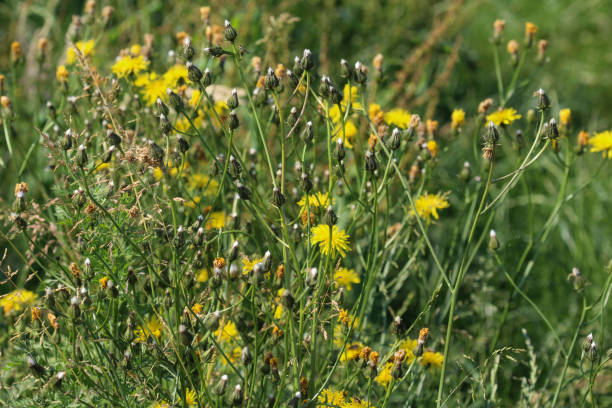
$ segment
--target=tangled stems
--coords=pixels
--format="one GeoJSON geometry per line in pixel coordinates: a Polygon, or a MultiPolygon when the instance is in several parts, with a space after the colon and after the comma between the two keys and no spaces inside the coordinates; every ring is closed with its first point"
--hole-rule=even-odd
{"type": "Polygon", "coordinates": [[[479,206],[474,218],[466,246],[465,250],[464,250],[457,278],[452,289],[452,295],[450,308],[447,326],[442,365],[439,383],[437,399],[436,403],[438,408],[442,405],[442,398],[445,376],[451,339],[451,335],[454,319],[454,313],[460,286],[466,271],[465,264],[466,256],[469,251],[474,234],[480,215],[484,212],[483,209],[484,203],[486,199],[489,187],[491,183],[494,165],[494,161],[490,160],[487,180],[484,189],[479,206]]]}

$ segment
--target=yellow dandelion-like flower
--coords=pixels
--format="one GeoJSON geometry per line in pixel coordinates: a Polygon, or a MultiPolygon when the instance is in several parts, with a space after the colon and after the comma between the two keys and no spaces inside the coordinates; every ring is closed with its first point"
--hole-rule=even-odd
{"type": "Polygon", "coordinates": [[[190,407],[197,406],[197,395],[195,391],[187,387],[186,390],[185,400],[186,404],[190,407]]]}
{"type": "Polygon", "coordinates": [[[313,244],[319,244],[319,249],[323,255],[328,255],[330,248],[332,255],[338,252],[342,257],[346,257],[346,253],[351,251],[349,244],[349,236],[345,231],[340,229],[335,225],[332,227],[326,224],[320,224],[313,228],[312,229],[312,235],[311,239],[313,244]]]}
{"type": "Polygon", "coordinates": [[[225,212],[212,212],[209,216],[207,221],[205,227],[207,230],[214,229],[220,229],[225,227],[226,223],[226,216],[225,212]]]}
{"type": "Polygon", "coordinates": [[[204,174],[195,173],[188,177],[187,184],[190,189],[202,189],[203,196],[211,196],[215,195],[219,187],[219,183],[215,180],[204,174]]]}
{"type": "Polygon", "coordinates": [[[333,130],[333,136],[336,140],[338,138],[342,139],[346,148],[353,148],[353,142],[358,132],[357,128],[353,121],[349,119],[344,124],[344,131],[342,127],[342,122],[337,122],[333,130]]]}
{"type": "Polygon", "coordinates": [[[13,311],[18,312],[22,310],[27,306],[33,304],[37,297],[35,293],[25,289],[18,289],[7,294],[0,298],[0,307],[4,307],[4,314],[6,315],[13,311]]]}
{"type": "Polygon", "coordinates": [[[136,336],[136,342],[144,343],[150,338],[148,337],[154,336],[156,340],[161,336],[163,327],[160,321],[157,316],[153,316],[147,321],[145,326],[139,326],[135,329],[134,333],[136,336]]]}
{"type": "Polygon", "coordinates": [[[439,150],[439,148],[437,142],[434,140],[429,140],[427,143],[427,148],[429,151],[432,157],[437,157],[439,150]]]}
{"type": "Polygon", "coordinates": [[[345,349],[342,354],[340,358],[340,362],[350,361],[359,359],[360,353],[364,346],[361,342],[354,342],[346,345],[345,349]]]}
{"type": "Polygon", "coordinates": [[[82,53],[85,58],[90,57],[88,56],[93,56],[95,43],[94,40],[89,40],[85,41],[78,41],[74,47],[70,47],[67,49],[66,62],[69,66],[76,62],[77,58],[75,47],[82,53]]]}
{"type": "Polygon", "coordinates": [[[314,212],[318,208],[326,209],[329,205],[333,204],[333,199],[330,204],[330,201],[328,193],[317,192],[309,195],[304,195],[300,201],[297,202],[300,207],[300,214],[307,212],[309,206],[310,212],[314,212]]]}
{"type": "Polygon", "coordinates": [[[251,272],[252,271],[254,266],[258,263],[262,263],[263,262],[263,258],[259,258],[255,257],[252,261],[247,258],[243,258],[242,260],[243,266],[243,274],[247,274],[251,272]]]}
{"type": "Polygon", "coordinates": [[[380,370],[376,378],[375,379],[376,382],[380,384],[386,388],[391,381],[392,379],[391,370],[392,372],[393,363],[389,362],[387,362],[384,366],[382,370],[380,370]]]}
{"type": "Polygon", "coordinates": [[[157,75],[153,73],[146,80],[140,77],[136,79],[135,85],[142,84],[142,93],[144,101],[147,105],[151,105],[155,104],[158,98],[162,99],[164,102],[167,98],[167,87],[166,83],[163,78],[158,77],[157,75]]]}
{"type": "Polygon", "coordinates": [[[147,69],[149,62],[145,60],[142,55],[136,57],[128,56],[121,57],[111,68],[112,72],[120,78],[133,76],[147,69]]]}
{"type": "Polygon", "coordinates": [[[570,124],[571,120],[571,110],[568,108],[564,108],[566,109],[561,109],[559,113],[560,123],[563,126],[567,126],[570,124]]]}
{"type": "Polygon", "coordinates": [[[425,367],[434,367],[441,368],[444,358],[443,354],[438,352],[424,351],[424,352],[420,359],[419,364],[425,367]]]}
{"type": "Polygon", "coordinates": [[[209,278],[209,273],[208,269],[205,268],[200,270],[196,278],[197,281],[200,282],[206,282],[209,278]]]}
{"type": "Polygon", "coordinates": [[[438,210],[444,209],[449,207],[450,205],[447,199],[447,194],[443,194],[439,193],[435,194],[426,194],[419,196],[415,202],[415,205],[417,212],[420,217],[425,219],[429,222],[432,216],[436,219],[439,219],[438,210]]]}
{"type": "Polygon", "coordinates": [[[214,336],[224,341],[230,341],[237,337],[238,333],[235,324],[231,321],[227,321],[223,326],[219,328],[214,332],[214,336]]]}
{"type": "Polygon", "coordinates": [[[612,159],[612,130],[608,130],[603,132],[597,133],[592,137],[588,139],[589,144],[592,146],[590,152],[602,152],[603,156],[609,158],[607,159],[612,159]]]}
{"type": "Polygon", "coordinates": [[[351,396],[350,400],[345,401],[344,403],[340,405],[340,408],[374,408],[374,406],[367,401],[365,400],[353,398],[351,396]]]}
{"type": "Polygon", "coordinates": [[[160,402],[156,402],[152,404],[150,408],[170,408],[170,404],[167,401],[163,400],[160,402]]]}
{"type": "Polygon", "coordinates": [[[193,89],[191,92],[191,96],[189,100],[188,101],[189,106],[193,107],[195,108],[198,104],[200,101],[201,95],[201,91],[197,89],[193,89]]]}
{"type": "Polygon", "coordinates": [[[454,109],[451,115],[451,125],[452,129],[457,129],[461,127],[465,122],[465,112],[461,109],[454,109]]]}
{"type": "Polygon", "coordinates": [[[336,406],[341,406],[341,404],[345,403],[346,399],[346,394],[344,391],[340,391],[330,388],[326,388],[319,394],[318,398],[318,402],[323,403],[317,405],[317,408],[321,407],[336,406]]]}
{"type": "Polygon", "coordinates": [[[334,274],[334,280],[338,285],[343,287],[347,290],[352,290],[352,284],[356,284],[360,283],[360,279],[358,275],[354,269],[341,268],[336,270],[334,274]]]}
{"type": "Polygon", "coordinates": [[[229,352],[224,350],[225,356],[221,355],[222,360],[221,361],[224,366],[227,366],[229,363],[236,364],[239,360],[241,356],[241,348],[237,346],[233,348],[229,352]]]}
{"type": "Polygon", "coordinates": [[[69,72],[65,66],[66,65],[59,65],[56,70],[56,76],[57,80],[61,82],[65,82],[67,81],[69,76],[69,72]]]}
{"type": "Polygon", "coordinates": [[[499,126],[503,124],[504,125],[509,125],[516,120],[521,118],[521,115],[517,113],[517,111],[513,108],[508,108],[504,109],[500,109],[486,116],[487,122],[492,121],[495,125],[499,126]]]}
{"type": "Polygon", "coordinates": [[[134,56],[138,56],[141,52],[142,48],[140,44],[133,44],[130,48],[130,54],[134,56]]]}
{"type": "Polygon", "coordinates": [[[109,280],[108,276],[105,276],[100,279],[99,280],[100,290],[102,290],[106,289],[109,280]]]}
{"type": "Polygon", "coordinates": [[[408,364],[412,363],[414,361],[415,357],[414,351],[417,347],[417,340],[409,339],[411,338],[407,338],[401,342],[399,346],[399,349],[403,350],[405,353],[405,357],[404,361],[408,364]]]}
{"type": "Polygon", "coordinates": [[[165,82],[166,86],[172,88],[182,84],[187,83],[188,79],[188,71],[186,66],[177,64],[170,68],[163,74],[163,78],[165,82]]]}
{"type": "Polygon", "coordinates": [[[407,128],[410,124],[411,119],[412,115],[406,110],[399,108],[395,108],[389,111],[384,114],[384,118],[385,122],[391,126],[395,126],[399,128],[407,128]]]}

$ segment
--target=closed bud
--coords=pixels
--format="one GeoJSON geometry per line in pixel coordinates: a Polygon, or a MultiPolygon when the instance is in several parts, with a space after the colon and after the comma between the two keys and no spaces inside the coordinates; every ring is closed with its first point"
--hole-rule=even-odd
{"type": "Polygon", "coordinates": [[[593,334],[591,333],[589,333],[585,339],[582,345],[583,350],[584,352],[588,352],[590,349],[591,345],[593,342],[593,334]]]}
{"type": "Polygon", "coordinates": [[[488,130],[486,140],[487,143],[492,144],[496,144],[499,140],[499,131],[496,125],[491,121],[490,121],[488,126],[488,130]]]}
{"type": "Polygon", "coordinates": [[[188,79],[192,82],[196,84],[199,84],[203,77],[203,74],[201,70],[194,64],[189,61],[186,64],[186,65],[188,72],[188,79]]]}
{"type": "Polygon", "coordinates": [[[190,146],[188,142],[180,135],[179,134],[177,138],[178,142],[178,149],[181,153],[185,153],[189,150],[190,146]]]}
{"type": "Polygon", "coordinates": [[[153,158],[156,162],[161,163],[164,157],[164,150],[152,140],[149,140],[149,147],[150,153],[153,158]]]}
{"type": "Polygon", "coordinates": [[[218,57],[219,57],[226,54],[227,53],[222,47],[218,46],[213,46],[215,47],[208,47],[203,49],[203,50],[208,56],[213,58],[218,57]]]}
{"type": "Polygon", "coordinates": [[[193,58],[195,54],[195,50],[189,37],[186,37],[183,44],[183,54],[185,58],[187,61],[191,61],[193,58]]]}
{"type": "Polygon", "coordinates": [[[242,199],[247,201],[251,199],[252,194],[250,189],[238,181],[236,184],[237,189],[239,197],[242,199]]]}
{"type": "Polygon", "coordinates": [[[34,358],[33,356],[29,355],[28,354],[27,361],[28,367],[33,374],[38,377],[42,377],[45,373],[46,372],[45,368],[40,365],[34,358]]]}
{"type": "Polygon", "coordinates": [[[107,130],[107,135],[109,142],[112,146],[119,146],[121,142],[121,137],[116,133],[110,129],[107,130]]]}
{"type": "Polygon", "coordinates": [[[228,170],[229,170],[230,175],[234,178],[235,178],[239,177],[242,172],[242,167],[240,164],[232,154],[230,157],[229,166],[228,170]]]}
{"type": "Polygon", "coordinates": [[[347,78],[352,78],[353,74],[353,73],[352,69],[350,65],[345,59],[341,59],[340,63],[341,65],[341,73],[342,77],[347,78]]]}
{"type": "Polygon", "coordinates": [[[287,123],[289,127],[289,128],[293,128],[296,124],[298,121],[298,114],[296,106],[291,108],[290,113],[287,118],[287,123]]]}
{"type": "Polygon", "coordinates": [[[306,143],[310,143],[314,138],[314,134],[311,121],[306,122],[306,127],[304,130],[302,134],[302,140],[306,143]]]}
{"type": "Polygon", "coordinates": [[[300,187],[307,193],[311,191],[313,186],[312,182],[309,177],[307,173],[303,172],[301,173],[300,182],[300,187]]]}
{"type": "Polygon", "coordinates": [[[225,20],[224,27],[225,25],[224,33],[225,39],[233,43],[237,37],[237,33],[236,31],[228,20],[225,20]]]}
{"type": "Polygon", "coordinates": [[[231,93],[231,96],[227,99],[227,104],[230,110],[234,110],[235,109],[239,106],[239,102],[236,88],[234,88],[231,93]]]}
{"type": "Polygon", "coordinates": [[[285,289],[282,294],[281,296],[283,303],[286,307],[286,308],[290,310],[293,309],[294,305],[295,305],[295,301],[289,290],[285,289]]]}
{"type": "Polygon", "coordinates": [[[73,140],[71,129],[67,129],[65,133],[61,145],[62,149],[66,151],[70,150],[72,148],[72,144],[73,140]]]}
{"type": "Polygon", "coordinates": [[[547,137],[550,139],[557,139],[559,136],[559,130],[556,122],[554,118],[551,118],[549,122],[548,131],[547,137]]]}
{"type": "Polygon", "coordinates": [[[540,89],[535,92],[534,96],[537,100],[537,106],[539,110],[544,110],[550,107],[550,101],[547,95],[544,90],[540,88],[540,89]]]}
{"type": "Polygon", "coordinates": [[[279,84],[279,80],[274,71],[272,67],[269,67],[267,73],[265,77],[264,83],[265,89],[273,91],[279,84]]]}
{"type": "Polygon", "coordinates": [[[216,311],[207,316],[204,321],[204,325],[208,330],[213,331],[217,330],[219,326],[220,312],[216,311]]]}
{"type": "Polygon", "coordinates": [[[280,208],[285,202],[285,198],[284,196],[277,187],[273,187],[273,195],[272,202],[276,207],[280,208]]]}
{"type": "Polygon", "coordinates": [[[598,357],[598,351],[596,343],[593,341],[590,345],[589,351],[587,353],[588,358],[592,361],[596,361],[598,357]]]}
{"type": "Polygon", "coordinates": [[[392,132],[391,137],[388,142],[388,147],[392,150],[396,150],[400,147],[401,143],[401,134],[398,128],[394,128],[392,132]]]}
{"type": "Polygon", "coordinates": [[[235,111],[231,111],[229,115],[228,122],[228,126],[230,130],[235,130],[239,125],[239,121],[235,111]]]}
{"type": "Polygon", "coordinates": [[[470,163],[466,161],[463,166],[462,170],[459,174],[459,179],[465,182],[469,181],[471,177],[471,167],[470,163]]]}
{"type": "Polygon", "coordinates": [[[172,126],[166,115],[162,114],[160,114],[159,119],[159,127],[161,132],[165,134],[170,132],[172,130],[172,126]]]}
{"type": "Polygon", "coordinates": [[[229,262],[233,262],[237,258],[239,249],[239,243],[238,241],[234,241],[230,250],[228,257],[229,262]]]}
{"type": "Polygon", "coordinates": [[[314,60],[311,52],[309,49],[305,49],[303,53],[303,56],[300,62],[300,64],[301,68],[305,71],[307,71],[311,70],[314,66],[314,60]]]}
{"type": "Polygon", "coordinates": [[[317,283],[318,273],[318,269],[313,267],[308,271],[306,279],[306,282],[309,287],[315,287],[317,283]]]}
{"type": "Polygon", "coordinates": [[[366,171],[373,173],[378,169],[378,163],[376,158],[373,152],[369,150],[367,150],[365,156],[365,167],[366,171]]]}
{"type": "Polygon", "coordinates": [[[192,342],[193,338],[193,336],[190,332],[187,326],[183,324],[179,324],[179,337],[181,341],[184,346],[190,346],[192,342]]]}
{"type": "Polygon", "coordinates": [[[204,88],[205,88],[212,84],[212,75],[210,69],[206,68],[203,75],[202,80],[201,82],[204,88]]]}
{"type": "Polygon", "coordinates": [[[183,107],[183,101],[181,97],[169,88],[166,91],[169,97],[169,101],[171,106],[178,112],[182,111],[183,107]]]}
{"type": "Polygon", "coordinates": [[[293,73],[296,78],[298,78],[298,82],[299,81],[299,77],[301,77],[304,71],[301,65],[301,61],[299,57],[295,55],[294,60],[294,64],[292,68],[293,73]]]}
{"type": "Polygon", "coordinates": [[[499,243],[495,230],[491,229],[490,232],[490,237],[488,247],[490,251],[496,251],[499,247],[499,243]]]}
{"type": "Polygon", "coordinates": [[[215,393],[220,396],[226,393],[228,377],[227,375],[223,375],[220,380],[216,385],[214,389],[215,393]]]}
{"type": "Polygon", "coordinates": [[[355,63],[354,76],[354,80],[359,84],[364,84],[367,80],[367,69],[363,64],[358,61],[355,63]]]}
{"type": "Polygon", "coordinates": [[[243,402],[243,395],[241,387],[238,383],[235,387],[231,397],[231,402],[233,406],[240,406],[243,402]]]}
{"type": "Polygon", "coordinates": [[[78,149],[78,151],[76,159],[77,164],[81,167],[83,167],[87,164],[88,158],[85,147],[82,143],[78,149]]]}
{"type": "Polygon", "coordinates": [[[329,93],[330,97],[330,101],[334,104],[335,104],[339,105],[342,101],[343,99],[343,95],[341,91],[332,86],[330,86],[329,93]]]}
{"type": "Polygon", "coordinates": [[[241,358],[240,356],[241,362],[245,365],[247,365],[251,363],[252,361],[252,356],[248,348],[248,347],[245,346],[241,351],[241,358]]]}
{"type": "Polygon", "coordinates": [[[327,207],[327,208],[325,216],[325,221],[327,225],[332,226],[336,224],[338,219],[338,218],[335,213],[332,206],[331,205],[327,207]]]}
{"type": "Polygon", "coordinates": [[[345,154],[346,154],[343,140],[340,138],[338,138],[335,151],[335,156],[338,162],[340,162],[345,158],[345,154]]]}

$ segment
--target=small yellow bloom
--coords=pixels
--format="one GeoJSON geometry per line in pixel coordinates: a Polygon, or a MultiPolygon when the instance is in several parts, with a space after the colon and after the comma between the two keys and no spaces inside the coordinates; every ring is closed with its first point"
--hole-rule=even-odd
{"type": "Polygon", "coordinates": [[[200,282],[205,282],[207,281],[209,277],[209,273],[208,269],[205,268],[200,270],[196,278],[197,281],[200,282]]]}
{"type": "Polygon", "coordinates": [[[200,101],[201,95],[201,91],[197,89],[193,89],[191,93],[191,96],[188,102],[189,106],[193,107],[195,108],[198,104],[200,101]]]}
{"type": "Polygon", "coordinates": [[[214,333],[215,338],[219,338],[224,341],[230,341],[237,337],[238,333],[235,324],[231,320],[226,322],[223,326],[217,329],[214,333]]]}
{"type": "Polygon", "coordinates": [[[149,64],[149,62],[145,60],[142,55],[136,57],[128,56],[121,57],[111,68],[112,72],[119,78],[128,77],[139,74],[142,71],[146,70],[149,64]]]}
{"type": "Polygon", "coordinates": [[[165,82],[167,88],[171,88],[187,83],[188,79],[188,72],[187,68],[183,65],[178,65],[178,64],[168,69],[166,73],[164,73],[163,78],[165,82]]]}
{"type": "Polygon", "coordinates": [[[219,229],[224,228],[226,224],[225,221],[226,220],[226,216],[225,212],[212,212],[209,216],[207,221],[205,227],[207,230],[214,229],[219,229]]]}
{"type": "Polygon", "coordinates": [[[157,316],[153,316],[146,322],[145,326],[139,326],[135,329],[134,333],[136,336],[136,342],[145,343],[152,335],[156,340],[161,336],[163,327],[160,321],[157,316]]]}
{"type": "Polygon", "coordinates": [[[319,394],[318,398],[318,402],[323,403],[317,405],[317,408],[323,407],[336,406],[341,406],[345,403],[346,397],[346,392],[340,391],[330,388],[326,388],[319,394]]]}
{"type": "Polygon", "coordinates": [[[138,56],[141,52],[142,47],[138,44],[133,44],[130,48],[130,54],[134,56],[138,56]]]}
{"type": "Polygon", "coordinates": [[[376,378],[375,379],[376,382],[380,384],[386,388],[393,378],[391,374],[393,363],[389,362],[387,362],[384,366],[382,370],[380,370],[376,378]]]}
{"type": "Polygon", "coordinates": [[[0,307],[4,307],[4,314],[6,315],[13,311],[20,312],[25,306],[30,305],[36,300],[37,296],[35,293],[25,289],[18,289],[7,294],[0,298],[0,307]]]}
{"type": "Polygon", "coordinates": [[[441,368],[444,358],[442,354],[438,352],[424,351],[419,362],[422,366],[427,367],[434,367],[441,368]]]}
{"type": "Polygon", "coordinates": [[[345,349],[342,354],[340,358],[340,362],[350,361],[359,359],[361,350],[364,347],[362,343],[358,342],[354,342],[346,345],[345,349]]]}
{"type": "Polygon", "coordinates": [[[334,280],[338,285],[346,288],[346,290],[352,290],[352,284],[356,284],[360,283],[360,279],[358,275],[354,269],[341,268],[336,270],[334,274],[334,280]]]}
{"type": "Polygon", "coordinates": [[[451,125],[452,129],[457,129],[461,127],[465,122],[465,112],[461,109],[456,109],[452,111],[451,120],[451,125]]]}
{"type": "Polygon", "coordinates": [[[190,407],[197,406],[198,402],[197,401],[197,395],[195,391],[187,387],[186,390],[185,400],[186,404],[190,407]]]}
{"type": "Polygon", "coordinates": [[[419,217],[423,218],[429,222],[432,216],[436,219],[439,218],[438,214],[438,210],[448,208],[450,205],[447,199],[447,194],[443,194],[439,193],[435,194],[429,194],[425,193],[425,194],[418,197],[415,203],[415,206],[419,217]]]}
{"type": "Polygon", "coordinates": [[[33,322],[37,320],[41,321],[41,312],[40,308],[39,308],[35,306],[31,307],[31,321],[33,322]]]}
{"type": "Polygon", "coordinates": [[[57,80],[61,82],[65,82],[67,81],[69,76],[69,72],[64,65],[59,65],[56,70],[56,76],[57,80]]]}
{"type": "Polygon", "coordinates": [[[171,408],[169,403],[164,400],[160,401],[162,402],[156,402],[153,404],[152,404],[150,408],[171,408]]]}
{"type": "Polygon", "coordinates": [[[200,314],[203,308],[203,305],[199,303],[197,303],[193,305],[191,309],[195,314],[200,314]]]}
{"type": "Polygon", "coordinates": [[[538,26],[530,22],[526,22],[525,28],[525,32],[526,36],[534,36],[538,31],[538,26]]]}
{"type": "Polygon", "coordinates": [[[77,56],[75,48],[81,52],[85,58],[93,56],[95,43],[94,40],[89,40],[85,41],[78,41],[75,45],[68,48],[66,58],[66,62],[69,66],[75,63],[77,59],[77,56]]]}
{"type": "Polygon", "coordinates": [[[349,235],[344,230],[340,230],[335,224],[332,228],[326,224],[320,224],[313,228],[312,229],[312,235],[311,239],[313,244],[319,244],[319,249],[323,255],[327,255],[331,249],[332,256],[337,251],[342,257],[346,257],[346,253],[351,251],[349,244],[349,235]]]}
{"type": "Polygon", "coordinates": [[[316,192],[307,196],[308,195],[304,195],[298,203],[300,207],[300,214],[308,211],[308,208],[312,214],[314,212],[318,209],[326,209],[329,205],[333,204],[333,199],[331,204],[328,193],[327,193],[316,192]]]}
{"type": "Polygon", "coordinates": [[[434,140],[429,140],[427,143],[427,148],[429,151],[432,157],[437,157],[439,149],[438,146],[437,142],[434,140]]]}
{"type": "Polygon", "coordinates": [[[105,276],[100,279],[99,280],[100,290],[102,290],[106,289],[109,280],[108,276],[105,276]]]}
{"type": "Polygon", "coordinates": [[[407,111],[403,109],[399,108],[394,108],[384,114],[384,118],[385,122],[391,126],[395,126],[399,128],[403,128],[404,129],[409,127],[412,115],[407,111]]]}
{"type": "Polygon", "coordinates": [[[243,266],[243,274],[247,274],[251,272],[256,264],[258,263],[262,263],[263,262],[263,258],[259,258],[255,257],[252,261],[247,258],[243,258],[242,260],[243,266]]]}
{"type": "Polygon", "coordinates": [[[602,152],[603,156],[612,159],[612,130],[608,130],[603,132],[597,133],[589,139],[589,144],[592,146],[590,152],[602,152]]]}
{"type": "Polygon", "coordinates": [[[560,120],[560,124],[565,127],[569,126],[569,125],[571,121],[571,110],[568,108],[564,108],[566,109],[561,109],[559,113],[560,120]]]}
{"type": "Polygon", "coordinates": [[[521,115],[517,113],[516,109],[510,108],[500,109],[486,116],[486,121],[492,121],[495,125],[500,126],[501,124],[506,125],[510,124],[516,120],[521,118],[521,115]]]}

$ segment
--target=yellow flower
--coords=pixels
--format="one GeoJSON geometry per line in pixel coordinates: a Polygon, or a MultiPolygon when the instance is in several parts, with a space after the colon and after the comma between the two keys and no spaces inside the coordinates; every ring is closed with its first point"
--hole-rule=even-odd
{"type": "Polygon", "coordinates": [[[186,404],[190,407],[198,405],[197,404],[197,395],[195,391],[187,387],[186,390],[185,400],[186,404]]]}
{"type": "Polygon", "coordinates": [[[208,269],[205,268],[200,270],[196,278],[197,281],[200,282],[205,282],[207,281],[209,277],[209,273],[208,269]]]}
{"type": "Polygon", "coordinates": [[[364,347],[362,343],[358,342],[354,342],[346,345],[345,349],[340,358],[340,362],[350,361],[358,359],[361,351],[363,347],[364,347]]]}
{"type": "Polygon", "coordinates": [[[137,74],[147,69],[149,62],[145,60],[143,56],[131,57],[133,56],[124,56],[119,59],[112,67],[112,72],[120,78],[125,77],[129,77],[137,74]]]}
{"type": "Polygon", "coordinates": [[[173,67],[169,68],[167,72],[163,76],[165,83],[167,88],[172,88],[178,85],[182,84],[187,83],[188,79],[188,71],[185,65],[174,65],[173,67]]]}
{"type": "Polygon", "coordinates": [[[331,204],[333,204],[333,200],[330,204],[329,196],[328,193],[317,192],[310,195],[304,195],[298,203],[300,207],[300,214],[307,212],[309,207],[311,213],[315,211],[315,209],[320,208],[325,209],[331,204]]]}
{"type": "Polygon", "coordinates": [[[589,138],[589,143],[592,147],[591,148],[591,152],[602,152],[604,157],[608,156],[607,157],[608,159],[612,159],[612,130],[607,130],[607,131],[596,133],[593,137],[589,138]]]}
{"type": "Polygon", "coordinates": [[[35,293],[25,289],[18,289],[7,294],[0,298],[0,307],[4,307],[4,313],[5,315],[9,314],[13,310],[17,312],[21,311],[25,306],[32,304],[36,300],[37,296],[35,293]]]}
{"type": "Polygon", "coordinates": [[[56,70],[56,77],[58,81],[62,82],[66,82],[68,78],[70,72],[66,69],[65,65],[59,65],[56,70]]]}
{"type": "Polygon", "coordinates": [[[559,113],[560,120],[560,124],[567,127],[570,124],[571,120],[571,110],[568,108],[564,108],[566,109],[561,109],[559,113]]]}
{"type": "Polygon", "coordinates": [[[147,105],[151,105],[155,104],[158,98],[160,98],[165,101],[167,98],[167,87],[166,83],[163,78],[159,78],[154,72],[147,77],[139,76],[135,82],[135,85],[143,88],[143,96],[144,100],[147,105]]]}
{"type": "Polygon", "coordinates": [[[233,364],[238,362],[241,356],[241,348],[237,346],[230,351],[232,352],[228,352],[224,350],[224,352],[227,357],[226,359],[225,356],[221,355],[222,359],[222,361],[221,361],[223,365],[228,365],[228,360],[233,364]]]}
{"type": "Polygon", "coordinates": [[[223,326],[219,328],[214,332],[214,336],[218,339],[220,335],[220,339],[226,341],[230,341],[238,336],[238,333],[235,324],[231,321],[227,321],[223,326]]]}
{"type": "Polygon", "coordinates": [[[262,263],[263,262],[263,258],[254,258],[251,262],[248,258],[244,258],[242,259],[243,267],[243,274],[247,274],[251,272],[252,271],[254,266],[258,263],[262,263]]]}
{"type": "Polygon", "coordinates": [[[224,227],[225,227],[225,223],[226,217],[225,212],[212,212],[209,216],[207,221],[205,227],[207,230],[214,229],[220,229],[224,227]]]}
{"type": "Polygon", "coordinates": [[[502,124],[506,125],[510,124],[516,120],[521,118],[521,115],[516,113],[518,112],[513,108],[507,108],[505,109],[500,109],[486,116],[486,121],[491,121],[498,126],[502,124]]]}
{"type": "Polygon", "coordinates": [[[318,404],[317,407],[341,406],[341,404],[345,403],[346,393],[342,391],[338,391],[331,388],[326,388],[319,394],[318,398],[318,402],[322,403],[324,404],[318,404]]]}
{"type": "Polygon", "coordinates": [[[338,123],[333,130],[333,134],[338,137],[342,139],[346,148],[353,148],[353,143],[354,139],[358,132],[357,128],[353,121],[349,119],[345,122],[343,131],[342,126],[342,122],[338,123]]]}
{"type": "Polygon", "coordinates": [[[389,362],[387,362],[384,366],[382,370],[380,370],[376,378],[375,377],[375,381],[382,385],[386,388],[391,381],[392,379],[391,371],[393,366],[393,363],[389,362]]]}
{"type": "Polygon", "coordinates": [[[109,280],[108,276],[105,276],[100,279],[99,280],[100,290],[104,290],[107,286],[107,284],[109,280]]]}
{"type": "Polygon", "coordinates": [[[439,193],[435,194],[429,194],[425,193],[425,194],[418,197],[415,203],[415,205],[417,212],[420,217],[425,219],[429,222],[432,216],[436,219],[439,218],[438,214],[438,210],[448,208],[450,205],[447,199],[447,194],[443,194],[439,193]]]}
{"type": "Polygon", "coordinates": [[[148,340],[151,335],[157,339],[161,336],[162,332],[162,325],[160,321],[157,316],[153,316],[146,322],[145,326],[139,326],[135,329],[134,333],[136,336],[136,342],[144,343],[148,340]]]}
{"type": "Polygon", "coordinates": [[[153,404],[152,404],[150,408],[170,408],[170,404],[164,400],[160,401],[162,402],[156,402],[153,404]]]}
{"type": "Polygon", "coordinates": [[[130,54],[133,54],[131,55],[136,56],[140,54],[141,52],[142,47],[138,44],[133,44],[130,48],[130,54]]]}
{"type": "Polygon", "coordinates": [[[346,253],[351,251],[349,244],[349,235],[344,230],[340,230],[335,224],[332,229],[329,225],[324,224],[320,224],[312,229],[312,235],[311,239],[313,244],[319,244],[319,249],[323,255],[327,255],[331,247],[332,256],[337,251],[342,257],[346,256],[346,253]]]}
{"type": "Polygon", "coordinates": [[[431,155],[431,156],[435,158],[437,155],[439,150],[437,142],[433,140],[429,140],[427,143],[427,148],[429,151],[431,155]]]}
{"type": "Polygon", "coordinates": [[[384,119],[390,126],[394,126],[405,129],[409,126],[411,119],[411,114],[407,111],[403,109],[399,108],[394,108],[384,114],[384,119]]]}
{"type": "Polygon", "coordinates": [[[341,268],[336,270],[334,274],[334,280],[338,285],[346,288],[346,290],[352,290],[352,285],[353,283],[357,284],[360,283],[360,279],[358,275],[354,269],[341,268]]]}
{"type": "Polygon", "coordinates": [[[367,401],[365,400],[360,399],[356,399],[351,397],[350,400],[345,401],[344,403],[340,405],[340,408],[374,408],[374,406],[367,401]]]}
{"type": "Polygon", "coordinates": [[[197,106],[201,96],[201,91],[197,89],[193,89],[191,93],[191,96],[188,102],[189,106],[194,107],[196,107],[197,106]]]}
{"type": "Polygon", "coordinates": [[[417,340],[409,339],[411,338],[407,338],[401,342],[398,348],[402,350],[406,353],[404,361],[407,365],[413,362],[415,358],[414,351],[417,347],[417,340]]]}
{"type": "Polygon", "coordinates": [[[456,109],[452,112],[451,119],[451,125],[452,129],[457,129],[461,127],[465,122],[465,112],[461,109],[456,109]]]}
{"type": "Polygon", "coordinates": [[[196,314],[200,314],[203,308],[203,305],[199,303],[196,303],[192,306],[191,310],[196,314]]]}
{"type": "Polygon", "coordinates": [[[219,183],[215,180],[204,174],[196,173],[190,176],[188,180],[188,187],[191,189],[203,189],[203,194],[206,196],[210,196],[215,195],[219,187],[219,183]]]}
{"type": "Polygon", "coordinates": [[[74,47],[69,47],[67,51],[66,60],[67,65],[71,65],[75,63],[77,59],[75,47],[82,53],[85,58],[94,55],[94,47],[95,45],[94,40],[88,40],[86,41],[78,41],[74,47]]]}
{"type": "Polygon", "coordinates": [[[441,368],[444,358],[442,354],[438,352],[424,351],[419,362],[422,366],[427,367],[436,367],[441,368]]]}
{"type": "Polygon", "coordinates": [[[525,28],[525,32],[526,36],[532,36],[536,34],[538,30],[538,27],[534,24],[530,22],[526,22],[525,28]]]}

